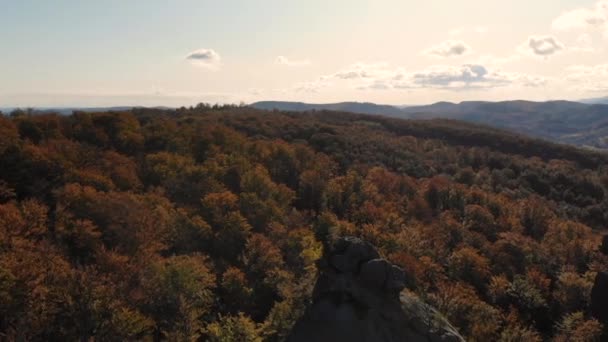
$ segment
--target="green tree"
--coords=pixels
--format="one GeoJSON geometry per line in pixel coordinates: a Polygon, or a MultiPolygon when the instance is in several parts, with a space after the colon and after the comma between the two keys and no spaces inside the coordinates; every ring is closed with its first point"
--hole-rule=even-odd
{"type": "Polygon", "coordinates": [[[191,256],[180,256],[172,257],[152,263],[142,274],[140,279],[145,296],[142,305],[144,313],[155,319],[155,336],[160,337],[180,336],[189,339],[197,338],[202,328],[202,316],[209,314],[214,299],[213,290],[215,286],[215,276],[208,265],[207,259],[201,256],[193,255],[191,256]]]}
{"type": "Polygon", "coordinates": [[[253,342],[261,342],[262,340],[258,325],[248,317],[242,313],[235,316],[220,316],[219,319],[207,325],[205,329],[206,339],[211,342],[230,342],[234,341],[253,342]]]}

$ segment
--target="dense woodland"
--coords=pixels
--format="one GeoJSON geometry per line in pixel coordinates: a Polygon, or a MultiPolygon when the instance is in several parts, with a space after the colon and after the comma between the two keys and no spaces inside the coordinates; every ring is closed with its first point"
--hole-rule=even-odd
{"type": "Polygon", "coordinates": [[[597,251],[608,222],[608,156],[460,122],[444,120],[413,121],[331,112],[294,113],[262,111],[244,107],[200,105],[176,110],[136,109],[124,112],[91,113],[77,112],[69,116],[18,111],[0,117],[0,340],[88,341],[145,340],[198,341],[281,341],[306,306],[316,275],[315,263],[328,243],[342,235],[360,236],[378,247],[384,257],[406,270],[409,291],[436,307],[471,341],[597,341],[603,326],[589,316],[589,297],[596,271],[608,268],[608,260],[597,251]]]}

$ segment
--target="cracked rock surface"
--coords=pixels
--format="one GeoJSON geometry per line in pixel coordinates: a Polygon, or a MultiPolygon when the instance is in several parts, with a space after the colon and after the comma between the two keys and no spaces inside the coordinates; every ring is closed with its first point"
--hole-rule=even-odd
{"type": "Polygon", "coordinates": [[[456,342],[464,340],[458,333],[437,311],[415,298],[401,291],[405,288],[405,274],[400,268],[383,259],[372,245],[358,238],[346,237],[337,241],[329,248],[318,264],[320,274],[313,292],[312,304],[308,308],[304,315],[295,325],[288,339],[291,342],[316,341],[443,341],[456,342]]]}

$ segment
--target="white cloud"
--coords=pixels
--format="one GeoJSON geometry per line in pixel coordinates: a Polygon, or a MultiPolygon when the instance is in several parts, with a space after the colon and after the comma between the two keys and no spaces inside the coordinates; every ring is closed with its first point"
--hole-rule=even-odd
{"type": "Polygon", "coordinates": [[[278,64],[291,67],[301,67],[310,65],[312,63],[308,60],[291,60],[284,56],[278,56],[275,61],[278,64]]]}
{"type": "Polygon", "coordinates": [[[382,63],[356,63],[349,66],[341,70],[330,76],[335,78],[342,79],[359,79],[374,78],[379,76],[384,73],[389,64],[381,62],[382,63]]]}
{"type": "Polygon", "coordinates": [[[401,67],[391,67],[385,63],[356,63],[333,74],[322,76],[316,80],[297,84],[293,89],[298,92],[318,92],[324,88],[336,86],[344,86],[351,88],[363,90],[438,89],[457,91],[471,89],[485,89],[509,86],[536,87],[547,84],[547,79],[537,76],[518,73],[505,72],[479,64],[467,64],[459,66],[447,65],[438,65],[415,71],[408,71],[401,67]]]}
{"type": "Polygon", "coordinates": [[[187,55],[186,59],[193,64],[193,65],[210,69],[218,69],[221,64],[221,57],[215,50],[211,49],[202,48],[192,52],[187,55]]]}
{"type": "Polygon", "coordinates": [[[566,78],[566,81],[578,90],[581,90],[591,92],[604,92],[608,91],[608,64],[600,64],[596,65],[575,65],[567,68],[568,74],[566,78]]]}
{"type": "Polygon", "coordinates": [[[298,92],[315,93],[319,92],[320,89],[329,87],[335,84],[331,81],[337,78],[333,75],[324,75],[317,78],[316,80],[297,83],[293,88],[294,91],[298,92]]]}
{"type": "Polygon", "coordinates": [[[587,8],[581,8],[562,13],[562,14],[553,21],[552,26],[554,29],[562,31],[579,30],[594,29],[598,29],[604,32],[608,37],[608,0],[600,0],[593,7],[587,8]]]}
{"type": "Polygon", "coordinates": [[[441,88],[466,87],[481,85],[500,85],[505,82],[502,78],[489,75],[488,71],[483,65],[469,65],[459,66],[436,66],[417,72],[412,75],[412,79],[413,83],[425,87],[437,87],[441,88]]]}
{"type": "Polygon", "coordinates": [[[568,67],[567,69],[570,73],[571,76],[582,77],[596,76],[603,77],[608,77],[608,64],[599,64],[591,66],[585,65],[576,65],[568,67]]]}
{"type": "Polygon", "coordinates": [[[318,93],[320,89],[325,88],[331,85],[331,83],[330,83],[325,80],[321,78],[317,79],[319,80],[305,82],[301,82],[297,84],[293,87],[293,90],[297,92],[314,93],[318,93]]]}
{"type": "Polygon", "coordinates": [[[467,44],[461,41],[457,40],[448,40],[443,42],[429,48],[423,51],[423,54],[430,56],[444,58],[461,56],[471,53],[471,48],[467,44]]]}
{"type": "Polygon", "coordinates": [[[382,80],[392,77],[396,71],[389,68],[388,64],[383,62],[375,63],[369,63],[359,62],[348,66],[332,74],[325,75],[321,76],[315,80],[306,82],[301,82],[292,87],[295,92],[318,93],[321,89],[340,84],[355,88],[367,87],[378,80],[382,80]]]}
{"type": "Polygon", "coordinates": [[[560,52],[566,47],[553,36],[530,36],[524,44],[520,46],[519,50],[524,53],[531,54],[535,56],[544,57],[546,58],[550,56],[560,52]]]}
{"type": "Polygon", "coordinates": [[[510,79],[512,84],[515,84],[520,86],[529,87],[539,87],[547,85],[555,79],[547,78],[542,76],[520,73],[507,73],[503,74],[510,79]]]}
{"type": "Polygon", "coordinates": [[[391,69],[388,64],[384,62],[370,63],[358,62],[343,68],[334,73],[318,77],[316,80],[298,83],[292,88],[298,92],[307,92],[316,93],[321,89],[340,84],[355,88],[366,88],[371,84],[377,81],[382,82],[386,79],[396,78],[405,74],[402,68],[391,69]]]}
{"type": "Polygon", "coordinates": [[[437,88],[449,90],[484,89],[508,86],[512,85],[521,86],[540,86],[546,83],[545,79],[541,77],[517,73],[513,73],[503,72],[497,69],[491,69],[483,65],[477,64],[467,64],[459,66],[433,66],[411,74],[403,81],[395,82],[394,88],[437,88]]]}

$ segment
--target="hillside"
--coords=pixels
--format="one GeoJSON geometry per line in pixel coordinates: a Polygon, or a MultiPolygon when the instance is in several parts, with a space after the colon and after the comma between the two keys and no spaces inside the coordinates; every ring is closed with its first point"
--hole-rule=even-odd
{"type": "Polygon", "coordinates": [[[268,110],[297,111],[327,110],[334,111],[355,113],[364,114],[373,114],[398,117],[403,115],[400,109],[396,107],[388,105],[381,105],[372,103],[352,102],[346,102],[327,104],[311,104],[300,102],[265,101],[252,103],[250,106],[257,109],[268,110]]]}
{"type": "Polygon", "coordinates": [[[320,105],[285,102],[261,102],[252,104],[253,107],[263,109],[274,109],[295,111],[326,110],[345,111],[354,113],[375,114],[401,118],[420,119],[429,119],[436,118],[451,119],[483,124],[512,131],[518,133],[562,143],[585,147],[603,149],[608,148],[608,105],[600,102],[593,104],[564,101],[535,102],[525,101],[487,102],[480,101],[469,101],[460,103],[440,102],[430,105],[397,107],[371,104],[347,103],[320,105]]]}
{"type": "Polygon", "coordinates": [[[608,148],[608,105],[592,105],[575,102],[559,101],[540,102],[520,101],[509,101],[505,102],[463,102],[458,104],[442,103],[427,106],[409,107],[402,109],[409,118],[448,118],[490,125],[496,127],[508,129],[520,133],[568,144],[598,148],[608,148]]]}
{"type": "Polygon", "coordinates": [[[608,97],[600,97],[596,98],[593,98],[581,100],[581,102],[591,104],[607,104],[608,106],[608,97]]]}
{"type": "Polygon", "coordinates": [[[393,314],[406,310],[415,329],[399,324],[402,333],[430,337],[428,315],[444,323],[438,335],[484,341],[599,340],[604,326],[592,314],[591,291],[598,271],[608,269],[608,258],[599,251],[608,223],[608,155],[528,137],[495,128],[446,119],[412,120],[321,110],[313,112],[266,111],[245,107],[203,105],[175,110],[142,108],[116,112],[0,116],[0,337],[9,340],[285,341],[299,320],[296,336],[308,336],[307,322],[342,302],[338,311],[349,319],[381,324],[380,329],[361,325],[359,332],[387,332],[404,318],[393,314]],[[361,254],[358,247],[339,247],[345,236],[357,237],[376,247],[361,254]],[[380,305],[386,298],[391,307],[380,305]],[[345,278],[357,287],[346,286],[345,278]],[[324,275],[336,281],[324,282],[324,275]]]}

